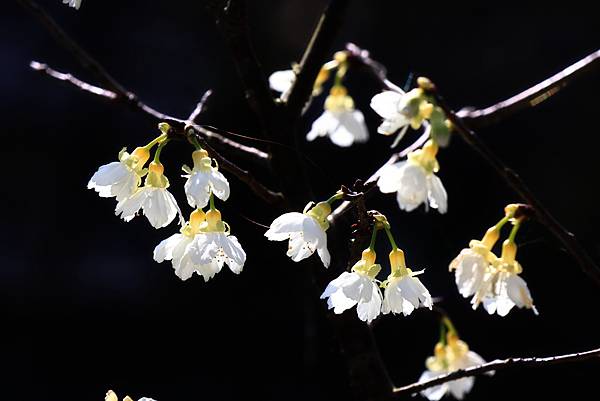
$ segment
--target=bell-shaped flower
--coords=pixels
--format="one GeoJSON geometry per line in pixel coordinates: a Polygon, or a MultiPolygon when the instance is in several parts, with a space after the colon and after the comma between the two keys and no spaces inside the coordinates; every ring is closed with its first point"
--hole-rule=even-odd
{"type": "Polygon", "coordinates": [[[283,94],[288,92],[291,88],[296,79],[296,74],[292,69],[286,70],[276,71],[271,74],[268,79],[271,90],[272,89],[283,94]]]}
{"type": "Polygon", "coordinates": [[[413,272],[406,267],[403,250],[395,249],[390,252],[391,273],[388,278],[382,285],[385,289],[383,302],[382,313],[387,314],[391,312],[395,314],[401,313],[405,316],[410,315],[414,309],[421,307],[432,309],[433,302],[430,293],[416,276],[423,273],[424,270],[413,272]]]}
{"type": "Polygon", "coordinates": [[[201,210],[197,208],[190,216],[189,222],[184,225],[179,233],[175,234],[164,240],[155,248],[153,256],[155,261],[161,263],[165,260],[170,260],[176,275],[182,280],[186,280],[193,276],[194,272],[203,277],[205,282],[214,277],[214,275],[220,271],[220,267],[211,263],[199,264],[192,261],[191,254],[194,249],[192,246],[195,242],[196,236],[203,236],[201,229],[206,219],[205,213],[201,210]]]}
{"type": "MultiPolygon", "coordinates": [[[[434,356],[428,357],[426,361],[427,370],[419,377],[419,382],[424,382],[454,371],[484,364],[485,360],[478,354],[470,350],[467,344],[459,339],[455,333],[448,333],[446,343],[440,342],[436,344],[434,351],[434,356]]],[[[439,400],[448,393],[458,400],[462,400],[467,393],[470,392],[474,384],[474,377],[465,377],[425,389],[420,394],[432,401],[439,400]]],[[[491,371],[489,375],[494,374],[491,371]]]]}
{"type": "Polygon", "coordinates": [[[231,235],[229,225],[225,223],[221,220],[221,213],[215,209],[211,209],[206,214],[206,221],[200,227],[201,233],[195,236],[194,240],[189,249],[190,255],[190,259],[193,264],[201,266],[199,273],[205,277],[215,274],[221,270],[224,264],[227,264],[231,271],[236,274],[241,273],[246,260],[246,254],[236,237],[231,235]]]}
{"type": "Polygon", "coordinates": [[[412,152],[408,156],[408,160],[385,166],[380,172],[378,183],[379,188],[382,193],[397,193],[397,201],[401,209],[410,212],[422,204],[438,210],[442,214],[447,212],[447,193],[440,179],[434,173],[440,169],[435,156],[439,147],[431,140],[425,144],[423,148],[412,152]]]}
{"type": "Polygon", "coordinates": [[[316,250],[324,266],[328,267],[330,263],[330,254],[327,248],[327,241],[326,230],[330,227],[326,217],[331,213],[331,206],[326,202],[321,202],[311,208],[312,203],[308,204],[303,213],[293,212],[283,214],[274,220],[264,235],[271,241],[280,241],[289,240],[289,244],[287,254],[293,261],[297,262],[311,256],[316,250]]]}
{"type": "Polygon", "coordinates": [[[497,313],[500,316],[506,316],[515,305],[520,308],[532,309],[537,316],[538,312],[533,303],[533,299],[526,283],[519,275],[522,271],[522,267],[515,259],[517,247],[513,241],[507,240],[503,242],[502,256],[497,258],[486,272],[479,287],[471,301],[474,310],[482,303],[484,307],[489,314],[497,313]]]}
{"type": "Polygon", "coordinates": [[[466,298],[475,294],[479,289],[482,286],[486,272],[490,271],[492,264],[497,258],[491,251],[499,236],[499,228],[494,226],[487,231],[484,237],[481,241],[473,240],[469,243],[469,248],[463,249],[457,257],[449,264],[449,271],[455,270],[455,281],[461,295],[466,298]]]}
{"type": "Polygon", "coordinates": [[[62,2],[63,4],[67,4],[71,7],[78,9],[80,8],[82,0],[63,0],[62,2]]]}
{"type": "Polygon", "coordinates": [[[94,174],[88,183],[87,188],[95,190],[102,197],[115,197],[118,202],[132,195],[141,183],[141,177],[147,173],[143,167],[150,157],[149,150],[144,147],[139,147],[134,150],[132,154],[127,153],[125,147],[120,151],[118,157],[119,161],[109,163],[100,167],[94,174]]]}
{"type": "Polygon", "coordinates": [[[375,251],[368,249],[362,252],[362,258],[352,268],[352,272],[344,272],[337,278],[330,282],[321,296],[321,299],[329,298],[327,302],[329,309],[334,309],[334,313],[339,314],[357,305],[357,314],[360,319],[369,323],[380,314],[382,301],[382,295],[375,278],[381,269],[381,265],[375,264],[375,251]]]}
{"type": "Polygon", "coordinates": [[[354,102],[352,98],[347,95],[347,90],[341,85],[333,86],[330,93],[325,102],[325,109],[322,115],[313,122],[312,127],[306,137],[308,141],[312,141],[318,137],[329,136],[330,140],[336,145],[342,147],[350,147],[354,142],[363,143],[368,140],[369,135],[362,112],[354,109],[354,102]]]}
{"type": "Polygon", "coordinates": [[[393,91],[385,91],[374,96],[371,101],[371,106],[375,112],[379,114],[384,120],[378,128],[378,133],[386,135],[390,135],[402,128],[409,125],[414,129],[418,129],[425,119],[429,118],[434,108],[432,104],[425,99],[424,92],[422,88],[416,88],[406,93],[401,93],[393,91]]]}
{"type": "Polygon", "coordinates": [[[115,210],[116,215],[120,215],[123,220],[127,222],[131,221],[141,209],[153,227],[158,228],[164,227],[171,223],[178,214],[181,215],[175,199],[171,193],[166,189],[169,187],[169,180],[164,175],[164,166],[158,162],[152,162],[149,166],[148,173],[145,179],[145,185],[139,188],[130,196],[119,201],[115,210]]]}
{"type": "Polygon", "coordinates": [[[211,192],[220,199],[226,201],[230,194],[230,189],[228,181],[219,170],[217,166],[213,166],[213,160],[204,149],[193,151],[192,156],[194,163],[193,170],[184,165],[183,170],[189,174],[182,176],[187,179],[184,187],[188,203],[192,208],[202,208],[207,207],[211,192]]]}

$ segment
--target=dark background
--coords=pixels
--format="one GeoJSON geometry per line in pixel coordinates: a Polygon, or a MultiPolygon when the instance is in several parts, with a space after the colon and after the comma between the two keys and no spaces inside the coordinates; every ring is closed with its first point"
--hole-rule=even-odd
{"type": "MultiPolygon", "coordinates": [[[[93,81],[39,24],[13,2],[5,2],[0,27],[0,106],[2,122],[2,211],[0,287],[2,322],[0,341],[2,400],[101,400],[108,388],[136,399],[144,395],[163,401],[261,399],[352,400],[347,387],[347,369],[327,325],[311,317],[324,313],[326,304],[304,290],[306,263],[291,264],[285,256],[285,245],[266,241],[263,229],[245,218],[268,225],[276,215],[231,175],[232,197],[219,208],[248,253],[248,261],[240,277],[225,270],[207,284],[197,276],[183,283],[174,275],[170,264],[152,261],[153,246],[177,230],[175,225],[155,231],[143,217],[126,224],[113,215],[114,203],[85,188],[96,167],[113,160],[121,147],[145,144],[158,133],[142,114],[82,93],[31,71],[27,64],[33,59],[93,81]]],[[[538,223],[528,223],[517,238],[523,244],[518,255],[540,315],[515,308],[507,317],[489,316],[483,310],[471,311],[468,301],[459,296],[446,266],[462,247],[501,217],[503,206],[518,199],[458,137],[440,153],[441,176],[449,193],[449,213],[400,212],[393,196],[377,194],[368,205],[386,213],[413,269],[428,268],[422,280],[454,320],[463,338],[487,360],[510,356],[541,356],[581,351],[598,346],[598,289],[538,223]]],[[[504,10],[497,6],[444,9],[405,6],[405,2],[352,2],[333,53],[349,40],[371,51],[372,56],[388,67],[390,79],[402,86],[410,72],[431,76],[453,107],[486,106],[537,83],[596,49],[600,44],[596,11],[573,6],[576,14],[562,8],[504,10]]],[[[51,14],[120,81],[151,105],[166,113],[186,117],[207,88],[215,91],[201,122],[253,137],[258,127],[247,107],[228,50],[200,2],[84,0],[79,13],[55,0],[42,2],[51,14]]],[[[561,222],[578,236],[596,260],[600,260],[597,158],[598,73],[584,76],[545,103],[480,132],[484,140],[517,171],[561,222]]],[[[309,170],[319,200],[328,197],[340,185],[368,175],[389,157],[391,139],[374,134],[379,118],[367,105],[379,88],[366,74],[349,72],[348,85],[372,132],[371,142],[348,149],[335,148],[326,140],[302,144],[302,152],[314,161],[309,170]]],[[[325,1],[251,1],[250,24],[257,54],[266,72],[287,68],[292,61],[298,60],[325,1]]],[[[478,378],[469,399],[588,398],[597,393],[598,362],[498,372],[494,379],[478,378]]],[[[382,355],[397,386],[418,379],[438,337],[435,315],[420,310],[409,317],[384,316],[374,328],[382,355]]],[[[186,211],[179,165],[189,162],[189,148],[177,142],[166,149],[162,157],[174,193],[186,211]]],[[[306,118],[306,130],[321,111],[322,97],[315,101],[306,118]]]]}

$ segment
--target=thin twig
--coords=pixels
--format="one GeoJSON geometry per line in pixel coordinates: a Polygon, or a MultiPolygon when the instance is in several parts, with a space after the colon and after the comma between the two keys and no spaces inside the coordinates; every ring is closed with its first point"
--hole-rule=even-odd
{"type": "Polygon", "coordinates": [[[474,376],[493,371],[517,367],[542,367],[557,364],[583,361],[600,357],[600,348],[588,351],[564,355],[545,357],[509,358],[501,360],[496,360],[480,365],[451,372],[429,380],[392,389],[395,396],[407,393],[415,393],[440,384],[465,377],[474,376]]]}
{"type": "Polygon", "coordinates": [[[190,115],[187,120],[192,123],[194,123],[196,119],[201,113],[205,110],[208,99],[212,94],[212,90],[207,90],[204,94],[201,99],[198,103],[195,108],[190,115]]]}
{"type": "Polygon", "coordinates": [[[96,86],[87,83],[75,77],[69,73],[61,73],[51,68],[46,64],[35,61],[30,61],[30,67],[35,71],[46,74],[53,78],[69,83],[79,88],[80,90],[85,91],[98,96],[104,97],[108,99],[113,100],[117,98],[117,94],[115,92],[96,86]]]}
{"type": "Polygon", "coordinates": [[[483,109],[464,108],[455,114],[462,118],[471,128],[478,128],[487,126],[497,122],[521,110],[535,106],[557,93],[561,89],[566,86],[573,80],[584,74],[597,69],[600,64],[600,50],[597,50],[558,73],[534,86],[529,88],[524,91],[505,100],[483,109]]]}
{"type": "Polygon", "coordinates": [[[294,116],[300,115],[302,110],[312,94],[314,83],[321,68],[330,54],[332,46],[349,2],[348,0],[331,0],[327,8],[321,17],[314,31],[302,57],[299,67],[299,71],[293,84],[286,102],[288,112],[294,116]]]}
{"type": "Polygon", "coordinates": [[[572,233],[566,230],[550,213],[543,204],[527,186],[517,173],[508,167],[504,163],[465,123],[448,105],[439,93],[434,90],[433,94],[436,98],[438,105],[443,109],[455,130],[461,137],[487,164],[491,166],[504,181],[510,187],[528,204],[533,207],[535,218],[550,231],[553,236],[558,240],[580,265],[583,271],[600,284],[600,269],[572,233]]]}

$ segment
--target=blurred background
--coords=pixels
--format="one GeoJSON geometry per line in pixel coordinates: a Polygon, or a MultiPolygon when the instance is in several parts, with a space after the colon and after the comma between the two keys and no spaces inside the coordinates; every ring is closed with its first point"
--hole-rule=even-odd
{"type": "MultiPolygon", "coordinates": [[[[263,236],[265,229],[247,219],[268,225],[276,215],[229,174],[232,192],[229,202],[218,206],[248,253],[248,261],[240,277],[225,270],[207,284],[197,276],[182,283],[169,265],[152,261],[153,246],[178,230],[175,225],[156,231],[142,217],[125,224],[114,215],[114,200],[101,199],[85,185],[98,166],[114,160],[121,147],[135,148],[158,134],[142,114],[83,93],[29,69],[29,61],[36,60],[94,83],[92,78],[15,2],[4,2],[0,26],[0,110],[2,121],[2,210],[0,292],[2,319],[0,354],[3,401],[101,401],[109,388],[137,399],[145,395],[161,401],[262,399],[352,400],[344,357],[323,317],[327,306],[317,298],[322,289],[306,292],[305,263],[289,263],[283,243],[269,243],[263,236]]],[[[449,213],[400,212],[394,196],[378,194],[367,205],[386,213],[410,266],[428,269],[421,279],[452,317],[463,339],[487,360],[511,356],[543,356],[581,351],[598,347],[599,290],[538,223],[527,223],[519,235],[519,258],[540,315],[515,308],[505,319],[470,309],[469,301],[460,297],[446,266],[459,251],[501,217],[504,205],[519,200],[458,137],[439,156],[442,179],[449,194],[449,213]]],[[[498,4],[443,10],[400,2],[353,1],[332,52],[353,41],[388,68],[390,79],[402,87],[410,73],[432,77],[453,107],[488,106],[546,78],[595,50],[600,43],[596,12],[589,8],[544,5],[544,9],[504,9],[498,4]]],[[[214,91],[200,122],[254,137],[258,127],[243,98],[241,85],[224,41],[200,2],[84,0],[78,12],[57,0],[41,1],[51,15],[119,80],[148,104],[168,114],[185,118],[208,88],[214,91]]],[[[555,216],[577,235],[595,259],[600,262],[600,218],[596,150],[598,73],[590,73],[541,104],[479,132],[484,141],[524,179],[555,216]]],[[[368,176],[389,157],[392,138],[376,135],[379,118],[367,105],[379,88],[368,75],[350,70],[347,84],[373,135],[370,142],[347,149],[336,148],[326,139],[301,144],[301,151],[315,162],[308,167],[318,199],[326,199],[340,186],[368,176]]],[[[273,1],[249,1],[251,38],[266,73],[286,68],[299,59],[326,1],[311,0],[273,1]]],[[[539,369],[506,370],[492,378],[480,377],[468,399],[588,398],[597,393],[598,361],[539,369]]],[[[383,316],[373,328],[383,357],[396,386],[417,381],[439,335],[436,315],[419,310],[409,317],[383,316]]],[[[162,159],[174,193],[187,214],[180,165],[191,162],[188,146],[175,142],[164,150],[162,159]]],[[[322,110],[323,96],[315,100],[305,118],[306,130],[322,110]]],[[[261,178],[268,172],[239,161],[261,178]]],[[[380,255],[387,253],[382,237],[380,255]]],[[[413,132],[399,146],[410,143],[413,132]]],[[[332,279],[341,271],[329,271],[332,279]]]]}

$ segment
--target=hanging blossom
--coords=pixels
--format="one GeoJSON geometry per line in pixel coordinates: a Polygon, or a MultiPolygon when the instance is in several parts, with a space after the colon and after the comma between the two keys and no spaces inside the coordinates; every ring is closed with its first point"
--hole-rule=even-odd
{"type": "MultiPolygon", "coordinates": [[[[280,98],[286,100],[296,80],[298,67],[300,66],[294,65],[292,69],[276,71],[271,74],[268,79],[270,88],[282,94],[280,98]]],[[[336,60],[332,60],[323,65],[316,78],[313,89],[312,96],[318,96],[322,91],[322,85],[330,78],[330,70],[337,67],[340,63],[336,60]]]]}
{"type": "Polygon", "coordinates": [[[521,224],[521,220],[514,217],[519,205],[509,205],[506,209],[506,216],[494,226],[489,229],[481,241],[471,240],[468,249],[463,249],[457,257],[450,263],[450,271],[455,270],[455,280],[460,293],[465,298],[472,296],[471,304],[475,310],[481,303],[489,314],[496,313],[501,316],[506,316],[515,305],[521,308],[532,309],[537,314],[530,292],[526,283],[519,275],[522,271],[521,265],[515,260],[517,248],[514,238],[521,224]],[[510,238],[504,241],[500,259],[491,251],[499,238],[501,228],[508,221],[512,221],[514,225],[510,238]]]}
{"type": "Polygon", "coordinates": [[[62,0],[63,5],[64,4],[68,4],[71,8],[72,7],[76,9],[79,9],[81,5],[82,0],[62,0]]]}
{"type": "Polygon", "coordinates": [[[206,213],[199,209],[191,213],[189,223],[186,223],[179,234],[175,234],[161,242],[154,250],[154,260],[160,263],[166,260],[171,260],[176,275],[183,280],[189,279],[194,272],[203,277],[206,282],[220,272],[224,264],[227,264],[231,271],[237,274],[241,273],[246,259],[246,254],[236,237],[231,235],[229,225],[221,220],[221,214],[218,210],[213,208],[206,213]]]}
{"type": "MultiPolygon", "coordinates": [[[[449,331],[445,337],[443,336],[441,341],[437,343],[434,349],[434,356],[428,357],[426,361],[427,370],[419,377],[419,382],[427,381],[448,373],[478,365],[484,364],[485,360],[478,354],[469,350],[468,345],[464,341],[460,340],[456,332],[449,331]]],[[[465,377],[425,389],[420,394],[432,401],[439,400],[448,393],[458,400],[462,400],[466,394],[470,392],[474,384],[474,377],[465,377]]],[[[489,372],[488,375],[492,375],[495,372],[489,372]]]]}
{"type": "Polygon", "coordinates": [[[184,165],[183,170],[188,174],[183,176],[187,180],[184,187],[188,203],[192,208],[203,208],[207,206],[209,199],[211,193],[220,199],[226,201],[230,194],[230,189],[229,182],[218,169],[218,166],[214,160],[209,157],[205,149],[198,149],[192,153],[194,165],[192,170],[188,166],[184,165]]]}
{"type": "Polygon", "coordinates": [[[424,307],[431,309],[433,304],[431,296],[427,289],[416,276],[422,274],[424,270],[414,272],[406,267],[404,252],[400,249],[394,246],[394,248],[390,253],[389,258],[391,266],[391,273],[386,281],[381,284],[385,288],[382,313],[387,314],[391,312],[395,314],[401,313],[405,316],[410,315],[415,308],[424,307]]]}
{"type": "Polygon", "coordinates": [[[102,197],[115,197],[118,202],[132,195],[140,185],[141,179],[147,172],[143,167],[149,159],[150,155],[149,148],[145,147],[138,147],[130,155],[124,147],[118,154],[118,162],[112,162],[102,166],[94,173],[87,186],[88,189],[94,189],[102,197]]]}
{"type": "MultiPolygon", "coordinates": [[[[114,391],[110,390],[108,390],[105,397],[105,401],[119,401],[118,397],[114,391]]],[[[142,397],[137,401],[155,401],[154,399],[146,397],[142,397]]],[[[132,397],[126,396],[125,396],[122,401],[133,401],[132,397]]]]}
{"type": "Polygon", "coordinates": [[[375,264],[376,255],[373,249],[369,248],[362,252],[362,258],[352,267],[351,272],[344,272],[337,278],[330,282],[323,293],[320,298],[323,299],[328,298],[327,302],[329,309],[334,309],[334,313],[340,314],[356,305],[358,317],[363,321],[369,323],[373,320],[380,314],[382,302],[382,295],[375,278],[381,269],[381,265],[375,264]]]}
{"type": "Polygon", "coordinates": [[[430,140],[420,149],[409,153],[407,160],[385,166],[380,172],[378,187],[382,193],[397,193],[397,199],[400,209],[410,212],[422,204],[438,210],[442,214],[447,212],[447,193],[441,181],[435,172],[439,171],[439,165],[436,156],[439,147],[435,141],[430,140]]]}
{"type": "Polygon", "coordinates": [[[320,202],[313,206],[312,202],[307,205],[302,213],[295,212],[285,213],[274,220],[264,235],[271,241],[280,241],[289,240],[287,255],[296,263],[310,256],[316,251],[325,267],[329,266],[331,257],[327,247],[327,239],[326,232],[329,227],[329,223],[327,218],[331,212],[331,202],[336,196],[325,202],[320,202]]]}
{"type": "Polygon", "coordinates": [[[169,183],[168,179],[164,174],[164,166],[158,161],[154,161],[150,163],[144,186],[138,187],[132,195],[119,201],[115,210],[115,214],[120,216],[124,221],[129,222],[136,216],[140,209],[154,228],[159,228],[164,227],[171,223],[180,212],[176,201],[173,195],[168,191],[169,183]]]}
{"type": "MultiPolygon", "coordinates": [[[[384,119],[378,129],[378,133],[385,135],[391,135],[403,128],[410,126],[414,129],[419,129],[423,122],[430,117],[434,109],[434,105],[425,99],[424,90],[420,88],[416,88],[408,92],[385,91],[374,96],[371,101],[370,105],[372,109],[384,119]]],[[[401,135],[404,135],[404,130],[401,135]]]]}
{"type": "Polygon", "coordinates": [[[342,147],[350,147],[354,142],[361,143],[366,142],[369,138],[368,130],[365,123],[363,114],[358,110],[354,109],[354,100],[348,95],[345,87],[341,85],[335,85],[331,88],[330,93],[325,102],[325,109],[322,115],[313,122],[312,127],[306,137],[308,141],[312,141],[318,137],[329,136],[330,140],[336,145],[342,147]]]}

